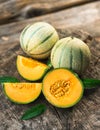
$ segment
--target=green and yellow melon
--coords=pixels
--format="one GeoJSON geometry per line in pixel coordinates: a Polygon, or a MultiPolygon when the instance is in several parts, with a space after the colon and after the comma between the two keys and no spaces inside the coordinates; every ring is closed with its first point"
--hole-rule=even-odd
{"type": "Polygon", "coordinates": [[[32,24],[25,27],[22,32],[20,36],[20,43],[21,47],[25,53],[26,53],[30,56],[37,59],[43,59],[47,58],[50,54],[51,50],[55,43],[59,40],[59,36],[58,36],[57,32],[53,26],[45,22],[39,22],[32,24]]]}
{"type": "Polygon", "coordinates": [[[42,89],[42,83],[4,83],[3,86],[4,93],[8,98],[9,99],[13,102],[20,104],[27,104],[36,100],[40,94],[42,89]]]}
{"type": "Polygon", "coordinates": [[[18,55],[17,58],[17,69],[20,75],[24,78],[28,80],[33,81],[40,80],[50,68],[49,66],[41,62],[28,57],[23,57],[25,56],[18,55]]]}
{"type": "Polygon", "coordinates": [[[64,38],[58,41],[54,46],[51,52],[51,62],[54,68],[60,68],[62,67],[67,68],[74,71],[75,72],[81,75],[82,73],[86,71],[86,70],[89,65],[91,55],[90,50],[86,43],[85,43],[79,39],[74,37],[67,37],[65,38],[64,38]]]}
{"type": "Polygon", "coordinates": [[[68,69],[60,68],[59,69],[55,69],[47,73],[43,80],[43,84],[42,91],[44,95],[48,102],[57,107],[64,108],[72,107],[73,106],[77,103],[79,102],[82,97],[84,89],[83,84],[81,81],[78,76],[69,70],[68,69]]]}

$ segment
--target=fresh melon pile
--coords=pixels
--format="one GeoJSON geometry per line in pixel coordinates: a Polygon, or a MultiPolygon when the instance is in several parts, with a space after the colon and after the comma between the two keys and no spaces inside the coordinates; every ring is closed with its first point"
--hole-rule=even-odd
{"type": "Polygon", "coordinates": [[[85,43],[81,40],[75,37],[69,36],[71,37],[66,37],[62,39],[59,40],[59,37],[57,32],[52,25],[49,24],[44,22],[37,22],[37,23],[30,25],[26,26],[23,30],[20,37],[20,43],[21,47],[24,51],[27,54],[31,57],[39,60],[40,59],[46,59],[50,57],[51,64],[52,64],[54,68],[62,68],[60,67],[66,68],[72,70],[80,75],[81,75],[85,72],[89,65],[91,54],[89,48],[86,43],[85,43]]]}
{"type": "Polygon", "coordinates": [[[59,40],[59,37],[57,32],[55,28],[51,25],[45,22],[38,22],[31,25],[26,26],[21,33],[20,38],[20,44],[22,49],[25,53],[27,57],[19,55],[17,57],[17,69],[19,73],[24,79],[29,81],[30,82],[18,83],[4,83],[3,87],[5,93],[10,100],[17,103],[26,104],[31,102],[37,99],[41,92],[42,91],[46,99],[53,105],[57,107],[66,108],[70,107],[76,104],[82,97],[84,89],[84,86],[77,74],[81,75],[85,72],[89,65],[91,54],[88,46],[84,42],[79,39],[75,37],[66,37],[62,39],[59,40]],[[47,61],[49,61],[49,64],[47,64],[47,61]]]}

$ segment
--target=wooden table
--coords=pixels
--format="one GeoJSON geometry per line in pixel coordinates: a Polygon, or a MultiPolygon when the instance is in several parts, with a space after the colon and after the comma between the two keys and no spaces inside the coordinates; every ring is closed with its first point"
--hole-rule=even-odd
{"type": "MultiPolygon", "coordinates": [[[[60,38],[71,35],[75,35],[75,36],[80,38],[86,42],[89,46],[92,53],[91,63],[89,69],[84,75],[84,77],[87,77],[100,79],[100,1],[94,0],[37,0],[0,0],[0,75],[13,76],[17,77],[20,81],[24,81],[19,75],[16,68],[16,56],[19,54],[23,54],[19,44],[19,39],[20,33],[24,27],[28,24],[33,23],[39,21],[45,21],[51,23],[57,30],[59,32],[60,38]]],[[[9,101],[4,95],[0,84],[0,130],[99,130],[100,128],[100,89],[96,89],[89,91],[85,91],[82,100],[78,104],[71,108],[65,109],[56,108],[47,102],[42,94],[36,101],[30,104],[25,105],[21,105],[15,104],[9,101]],[[19,120],[24,111],[38,103],[44,103],[47,107],[47,111],[42,115],[37,117],[30,120],[25,121],[19,120]]]]}

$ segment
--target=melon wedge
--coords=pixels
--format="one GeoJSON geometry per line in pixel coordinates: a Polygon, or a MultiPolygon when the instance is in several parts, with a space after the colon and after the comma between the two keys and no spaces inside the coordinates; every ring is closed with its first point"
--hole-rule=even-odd
{"type": "Polygon", "coordinates": [[[45,64],[31,58],[29,58],[22,56],[18,55],[17,58],[17,69],[20,75],[24,78],[31,81],[35,81],[41,79],[49,68],[50,67],[45,64]]]}
{"type": "Polygon", "coordinates": [[[9,99],[13,102],[20,104],[27,104],[31,102],[32,102],[37,99],[41,92],[42,87],[42,83],[4,83],[3,85],[3,89],[5,94],[8,98],[9,99]]]}

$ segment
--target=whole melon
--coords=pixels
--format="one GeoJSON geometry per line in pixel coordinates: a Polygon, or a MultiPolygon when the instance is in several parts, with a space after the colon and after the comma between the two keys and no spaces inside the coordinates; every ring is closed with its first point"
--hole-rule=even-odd
{"type": "Polygon", "coordinates": [[[86,43],[85,43],[79,39],[75,37],[67,37],[65,38],[64,38],[58,41],[53,48],[51,52],[51,62],[54,68],[67,68],[71,70],[72,70],[80,75],[84,73],[87,68],[89,64],[90,60],[91,54],[90,50],[86,43]]]}
{"type": "Polygon", "coordinates": [[[21,47],[25,53],[26,53],[30,56],[37,59],[43,59],[47,58],[50,54],[51,50],[55,43],[59,40],[59,36],[58,36],[57,32],[53,26],[45,22],[39,22],[32,24],[25,27],[21,33],[20,38],[20,43],[21,47]]]}

